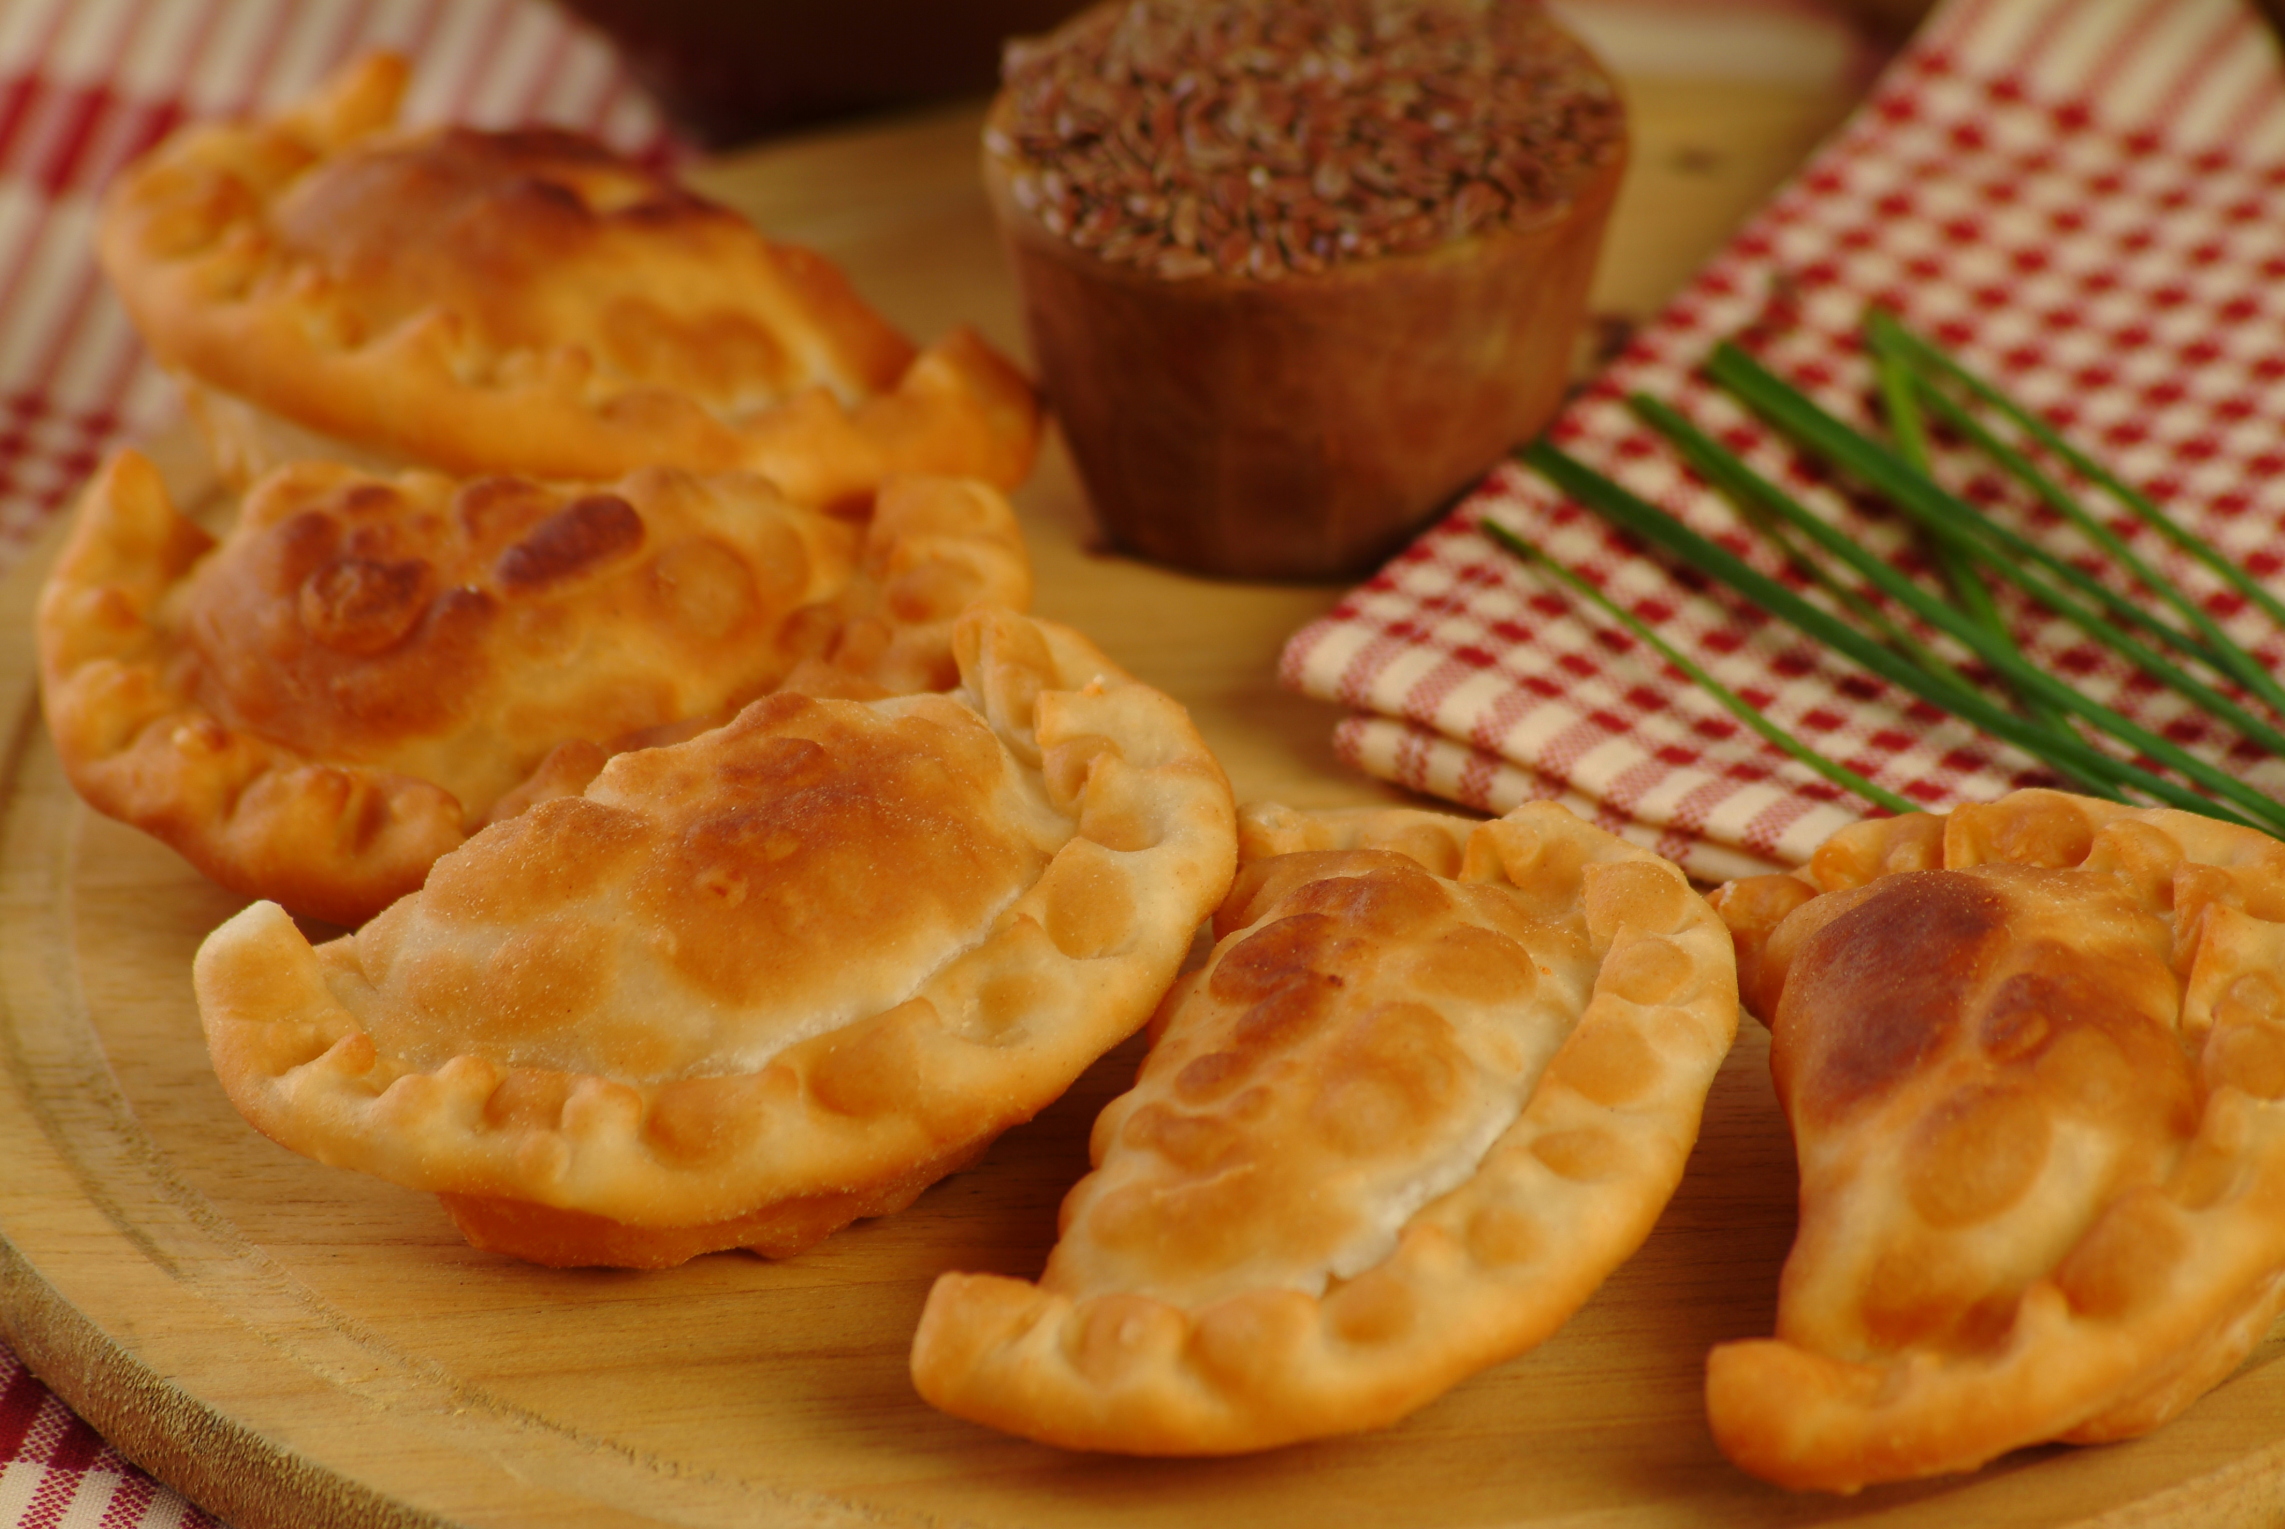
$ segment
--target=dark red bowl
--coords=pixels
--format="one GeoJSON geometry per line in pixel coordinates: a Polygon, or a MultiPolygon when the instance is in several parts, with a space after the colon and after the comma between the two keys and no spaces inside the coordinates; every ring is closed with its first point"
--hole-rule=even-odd
{"type": "Polygon", "coordinates": [[[564,9],[600,30],[614,42],[629,70],[656,99],[679,132],[704,148],[723,149],[790,127],[940,98],[989,92],[997,82],[1001,43],[1009,36],[1042,31],[1080,8],[1076,0],[558,0],[564,9]]]}

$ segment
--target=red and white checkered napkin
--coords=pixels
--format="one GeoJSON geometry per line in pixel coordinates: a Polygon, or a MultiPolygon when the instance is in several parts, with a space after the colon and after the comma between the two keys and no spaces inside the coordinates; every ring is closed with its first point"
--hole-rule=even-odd
{"type": "Polygon", "coordinates": [[[22,1529],[215,1529],[217,1520],[133,1467],[50,1393],[4,1349],[0,1347],[0,1522],[22,1529]]]}
{"type": "MultiPolygon", "coordinates": [[[[2268,577],[2285,565],[2285,98],[2276,46],[2242,0],[1950,0],[1891,68],[1863,109],[1556,423],[1559,445],[1776,575],[1782,566],[1624,405],[1640,389],[1672,403],[1867,544],[1910,563],[1909,539],[1893,516],[1829,482],[1694,372],[1717,341],[1753,327],[1761,357],[1836,412],[1878,434],[1869,370],[1854,338],[1868,302],[1884,303],[2032,406],[2226,552],[2268,577]]],[[[1873,810],[1765,745],[1684,678],[1474,529],[1491,515],[1595,582],[1794,734],[1904,796],[1936,807],[2048,781],[2029,760],[1817,649],[1800,635],[1636,550],[1523,468],[1501,467],[1449,517],[1288,645],[1282,674],[1293,687],[1359,709],[1335,734],[1340,755],[1374,775],[1488,810],[1555,795],[1711,880],[1802,859],[1833,830],[1873,810]]],[[[2104,701],[2253,779],[2284,772],[2008,589],[2001,603],[2028,654],[2104,701]]],[[[1939,449],[1938,477],[2075,557],[2085,544],[1964,451],[1939,449]]],[[[2208,608],[2272,669],[2285,662],[2285,637],[2235,596],[2212,592],[2208,608]]],[[[2143,554],[2201,596],[2219,587],[2121,512],[2115,522],[2143,554]]]]}
{"type": "Polygon", "coordinates": [[[630,83],[605,45],[541,0],[0,0],[0,567],[12,562],[111,446],[171,423],[177,405],[170,385],[149,360],[93,263],[91,237],[100,190],[120,166],[186,120],[267,110],[297,98],[337,65],[375,47],[395,48],[416,64],[404,109],[408,121],[455,119],[488,126],[543,119],[596,132],[627,153],[659,154],[668,142],[657,111],[630,83]]]}
{"type": "MultiPolygon", "coordinates": [[[[414,61],[407,120],[453,119],[491,125],[542,119],[593,131],[626,152],[655,157],[670,147],[659,114],[631,85],[605,45],[540,0],[0,0],[0,568],[13,562],[111,446],[165,427],[177,407],[170,386],[148,359],[92,261],[91,233],[100,189],[120,166],[185,120],[265,110],[296,98],[336,65],[376,46],[398,49],[414,61]]],[[[0,1346],[0,1524],[15,1529],[157,1529],[216,1521],[125,1462],[0,1346]]]]}

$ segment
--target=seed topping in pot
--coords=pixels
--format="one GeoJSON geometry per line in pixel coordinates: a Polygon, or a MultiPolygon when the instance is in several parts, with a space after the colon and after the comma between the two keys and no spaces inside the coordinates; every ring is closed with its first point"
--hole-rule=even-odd
{"type": "Polygon", "coordinates": [[[1622,104],[1590,56],[1529,0],[1132,0],[1094,8],[1047,37],[1010,44],[1004,62],[1005,97],[986,135],[987,148],[1006,165],[1017,205],[1081,249],[1173,279],[1216,273],[1266,280],[1320,273],[1337,263],[1417,250],[1542,218],[1590,171],[1623,150],[1622,104]]]}

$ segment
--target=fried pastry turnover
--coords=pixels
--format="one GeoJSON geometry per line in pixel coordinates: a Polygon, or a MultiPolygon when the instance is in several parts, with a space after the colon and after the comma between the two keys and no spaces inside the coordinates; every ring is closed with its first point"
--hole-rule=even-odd
{"type": "Polygon", "coordinates": [[[944,1274],[931,1291],[910,1357],[917,1390],[944,1411],[1063,1447],[1152,1455],[1235,1453],[1391,1423],[1474,1372],[1527,1350],[1552,1333],[1645,1238],[1678,1182],[1713,1078],[1735,1034],[1738,1004],[1727,933],[1676,867],[1543,803],[1484,825],[1422,811],[1372,810],[1318,819],[1279,808],[1247,808],[1240,876],[1215,918],[1212,957],[1168,995],[1135,1088],[1104,1109],[1091,1138],[1094,1169],[1066,1198],[1057,1242],[1038,1284],[987,1274],[944,1274]]]}
{"type": "Polygon", "coordinates": [[[606,487],[577,488],[500,476],[462,482],[418,471],[379,477],[333,463],[297,463],[257,483],[220,543],[179,512],[148,461],[124,452],[93,480],[37,610],[43,706],[70,780],[90,805],[161,837],[221,885],[341,924],[355,924],[419,885],[430,863],[487,821],[583,787],[612,752],[723,722],[741,705],[784,683],[854,694],[937,689],[953,683],[952,621],[972,603],[1025,604],[1031,579],[1014,513],[997,491],[975,480],[892,478],[863,526],[788,502],[761,476],[645,469],[606,487]]]}
{"type": "Polygon", "coordinates": [[[265,1134],[306,1155],[440,1194],[471,1243],[545,1264],[659,1267],[728,1247],[788,1256],[855,1218],[892,1212],[1059,1095],[1095,1058],[1144,1023],[1233,874],[1235,844],[1228,782],[1177,703],[1120,672],[1070,630],[985,608],[958,626],[959,689],[869,702],[781,693],[752,704],[731,724],[679,744],[617,755],[583,794],[542,803],[440,859],[425,885],[353,934],[312,949],[277,904],[255,903],[209,937],[195,960],[195,988],[216,1072],[238,1109],[265,1134]]]}
{"type": "Polygon", "coordinates": [[[2230,1373],[2285,1304],[2285,844],[2255,831],[2176,811],[2027,790],[1990,804],[1861,823],[1833,837],[1800,872],[1733,882],[1714,899],[1735,934],[1744,1000],[1772,1025],[1772,1071],[1800,1159],[1800,1227],[1781,1279],[1776,1336],[1718,1346],[1708,1361],[1707,1406],[1717,1442],[1743,1468],[1787,1487],[1852,1491],[1865,1484],[1971,1469],[2020,1445],[2124,1439],[2161,1425],[2230,1373]]]}
{"type": "Polygon", "coordinates": [[[103,266],[154,356],[180,380],[224,475],[240,486],[282,462],[306,457],[591,481],[662,463],[695,471],[758,470],[802,504],[860,503],[895,471],[978,477],[1010,489],[1028,473],[1038,437],[1037,403],[1021,374],[970,329],[921,352],[864,303],[838,269],[811,252],[765,239],[743,217],[587,139],[555,129],[396,128],[405,64],[378,54],[348,68],[303,103],[269,120],[190,126],[121,173],[106,197],[97,241],[103,266]]]}

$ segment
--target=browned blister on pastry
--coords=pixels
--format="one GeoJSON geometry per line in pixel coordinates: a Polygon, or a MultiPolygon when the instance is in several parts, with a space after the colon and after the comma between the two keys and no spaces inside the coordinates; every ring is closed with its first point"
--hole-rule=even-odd
{"type": "Polygon", "coordinates": [[[418,885],[432,860],[486,821],[582,788],[612,752],[710,726],[779,684],[874,694],[940,688],[952,683],[951,623],[972,603],[1026,604],[1031,580],[1014,514],[997,491],[975,480],[893,478],[865,526],[788,502],[762,477],[646,469],[605,487],[571,487],[502,476],[458,481],[418,471],[379,477],[332,463],[298,463],[260,481],[219,543],[178,512],[150,464],[125,452],[93,481],[38,607],[42,697],[71,782],[96,808],[161,836],[221,884],[319,917],[354,924],[418,885]]]}
{"type": "Polygon", "coordinates": [[[127,169],[108,192],[98,238],[103,265],[154,355],[181,381],[226,475],[241,485],[283,461],[317,457],[573,480],[606,480],[648,465],[761,471],[803,504],[862,503],[891,472],[976,476],[1010,489],[1028,473],[1038,436],[1037,402],[1019,372],[965,328],[922,353],[871,310],[837,269],[812,252],[766,240],[738,215],[584,138],[559,130],[397,129],[404,64],[380,54],[347,69],[309,100],[269,120],[191,126],[127,169]]]}
{"type": "Polygon", "coordinates": [[[1711,1081],[1735,1033],[1737,1002],[1727,934],[1676,867],[1581,822],[1559,806],[1537,803],[1487,825],[1414,810],[1367,811],[1320,819],[1278,808],[1246,810],[1240,834],[1247,860],[1216,919],[1212,958],[1168,995],[1135,1088],[1105,1109],[1092,1134],[1093,1171],[1064,1202],[1060,1238],[1037,1285],[993,1275],[945,1274],[932,1290],[911,1355],[920,1394],[946,1411],[1061,1446],[1142,1454],[1224,1454],[1383,1425],[1551,1334],[1644,1239],[1679,1180],[1711,1081]]]}
{"type": "Polygon", "coordinates": [[[440,859],[425,885],[357,932],[313,949],[276,904],[256,903],[214,932],[195,961],[196,992],[217,1074],[240,1112],[272,1138],[312,1157],[439,1193],[472,1243],[544,1263],[662,1266],[731,1246],[788,1255],[854,1218],[892,1211],[1056,1097],[1092,1060],[1143,1024],[1232,875],[1235,850],[1228,782],[1176,702],[1122,674],[1070,631],[987,608],[962,619],[958,690],[865,702],[782,693],[755,703],[730,724],[679,744],[616,756],[583,793],[542,803],[440,859]]]}
{"type": "Polygon", "coordinates": [[[2027,790],[1990,804],[1865,823],[1835,836],[1801,872],[1730,884],[1714,900],[1736,932],[1744,997],[1773,1027],[1772,1070],[1801,1161],[1800,1229],[1782,1275],[1776,1337],[1718,1346],[1708,1364],[1708,1407],[1717,1441],[1743,1467],[1788,1487],[1850,1491],[1868,1483],[1966,1470],[2026,1443],[2123,1439],[2158,1426],[2230,1373],[2285,1301],[2285,849],[2263,833],[2180,812],[2027,790]]]}

